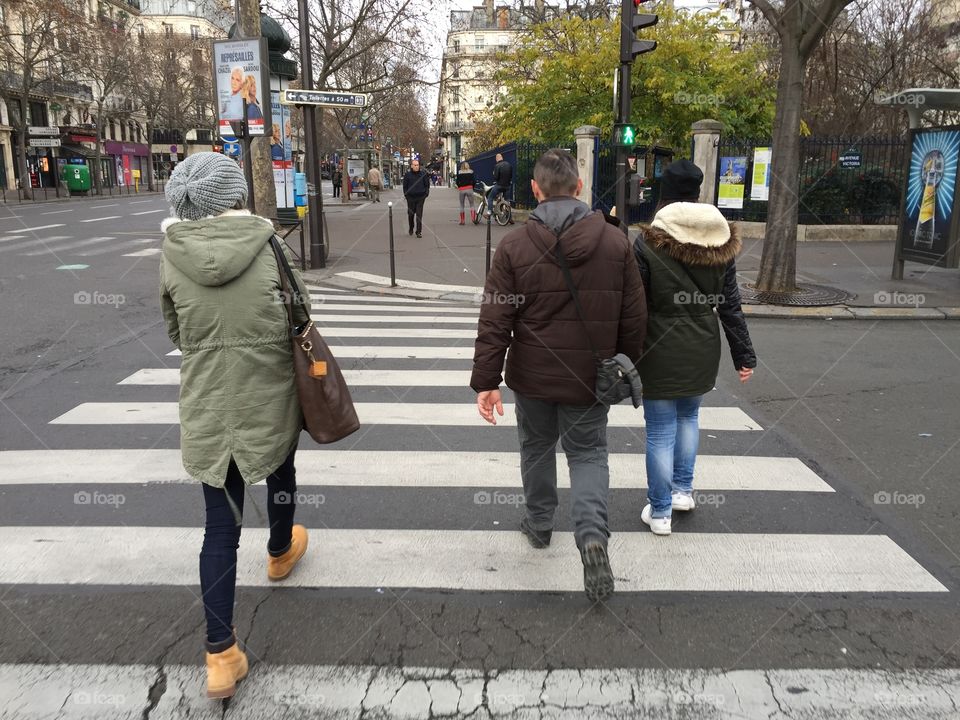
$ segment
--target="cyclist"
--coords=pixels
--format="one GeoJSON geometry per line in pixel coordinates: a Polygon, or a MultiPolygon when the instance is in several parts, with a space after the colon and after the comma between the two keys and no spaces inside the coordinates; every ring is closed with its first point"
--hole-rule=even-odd
{"type": "MultiPolygon", "coordinates": [[[[510,163],[504,159],[502,154],[498,153],[495,155],[496,163],[493,172],[494,187],[490,191],[487,197],[487,213],[489,213],[495,200],[502,195],[506,195],[511,188],[513,175],[513,169],[510,163]]],[[[513,224],[512,216],[507,224],[513,224]]]]}

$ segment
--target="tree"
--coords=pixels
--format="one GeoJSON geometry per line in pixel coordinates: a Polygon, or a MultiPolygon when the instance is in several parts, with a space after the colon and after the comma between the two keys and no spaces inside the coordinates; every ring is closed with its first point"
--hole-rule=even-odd
{"type": "MultiPolygon", "coordinates": [[[[766,132],[772,119],[773,87],[756,68],[765,61],[765,49],[751,46],[739,53],[720,36],[725,27],[718,14],[692,16],[683,11],[660,7],[660,23],[646,36],[657,40],[659,46],[653,55],[642,56],[634,63],[632,79],[633,107],[632,120],[637,127],[638,142],[664,144],[682,149],[688,147],[690,124],[707,116],[722,121],[733,133],[751,135],[766,132]]],[[[614,116],[612,100],[614,70],[619,64],[619,19],[585,18],[573,15],[533,25],[502,62],[494,80],[505,88],[505,97],[493,110],[494,124],[500,128],[499,137],[486,139],[498,143],[522,138],[551,143],[568,143],[577,127],[588,123],[606,129],[612,127],[614,116]]]]}
{"type": "Polygon", "coordinates": [[[17,131],[16,161],[18,165],[22,194],[25,199],[32,199],[32,193],[27,161],[28,109],[31,95],[38,93],[50,94],[59,78],[69,75],[68,59],[75,48],[74,29],[84,23],[83,13],[64,0],[0,0],[0,9],[6,22],[0,21],[0,57],[5,59],[6,69],[0,72],[0,96],[8,105],[11,123],[17,131]]]}
{"type": "Polygon", "coordinates": [[[781,54],[772,140],[771,179],[766,229],[757,284],[760,291],[792,292],[796,290],[796,250],[799,203],[799,145],[805,75],[808,60],[838,16],[853,0],[784,0],[776,5],[772,0],[749,0],[763,15],[779,37],[781,54]]]}

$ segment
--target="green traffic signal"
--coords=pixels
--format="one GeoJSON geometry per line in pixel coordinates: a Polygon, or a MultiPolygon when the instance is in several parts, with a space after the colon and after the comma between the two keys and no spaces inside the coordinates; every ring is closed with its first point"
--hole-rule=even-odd
{"type": "Polygon", "coordinates": [[[624,126],[622,141],[624,145],[633,145],[635,141],[635,129],[631,126],[624,126]]]}
{"type": "Polygon", "coordinates": [[[636,128],[633,124],[617,123],[614,129],[614,145],[624,147],[633,147],[636,142],[636,128]]]}

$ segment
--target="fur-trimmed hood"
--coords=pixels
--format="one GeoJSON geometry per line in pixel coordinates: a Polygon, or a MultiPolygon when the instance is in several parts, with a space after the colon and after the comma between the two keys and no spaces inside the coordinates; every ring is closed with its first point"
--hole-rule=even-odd
{"type": "Polygon", "coordinates": [[[652,247],[664,251],[676,261],[693,266],[725,266],[737,257],[742,246],[736,227],[728,222],[715,206],[698,203],[677,202],[663,207],[656,215],[652,223],[643,227],[645,242],[652,247]]]}

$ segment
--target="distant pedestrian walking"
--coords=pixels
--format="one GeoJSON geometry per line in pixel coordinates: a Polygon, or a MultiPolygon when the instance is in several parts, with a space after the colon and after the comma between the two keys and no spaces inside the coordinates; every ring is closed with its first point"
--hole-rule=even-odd
{"type": "Polygon", "coordinates": [[[607,554],[609,477],[606,432],[609,407],[596,399],[597,353],[606,359],[621,351],[631,359],[640,357],[646,326],[645,301],[638,269],[625,234],[576,198],[582,188],[574,157],[564,150],[550,150],[537,161],[531,186],[539,204],[523,227],[510,232],[499,243],[485,286],[478,327],[471,386],[476,391],[479,414],[489,423],[496,424],[495,412],[503,416],[500,387],[506,354],[506,384],[514,391],[526,512],[519,528],[534,548],[546,548],[551,542],[557,504],[556,446],[559,439],[567,457],[571,481],[571,512],[584,570],[584,588],[590,601],[603,600],[614,591],[614,579],[607,554]],[[561,262],[566,262],[579,299],[570,292],[561,262]]]}
{"type": "Polygon", "coordinates": [[[467,161],[461,163],[458,174],[456,176],[456,183],[459,194],[459,225],[465,225],[465,207],[470,209],[471,221],[475,221],[476,211],[473,205],[474,189],[476,182],[475,175],[467,161]]]}
{"type": "MultiPolygon", "coordinates": [[[[264,569],[269,580],[284,580],[306,551],[308,539],[305,527],[294,524],[296,481],[294,458],[302,425],[301,411],[294,385],[294,368],[285,304],[278,302],[279,268],[269,241],[274,232],[271,222],[242,209],[248,197],[245,177],[236,162],[219,153],[201,152],[179,163],[166,185],[166,197],[178,217],[165,221],[161,274],[161,307],[170,339],[182,352],[179,407],[183,466],[190,475],[201,482],[206,514],[205,533],[199,561],[201,591],[206,619],[207,694],[213,698],[230,697],[247,672],[247,658],[238,646],[234,626],[234,601],[245,487],[266,478],[269,532],[264,569]]],[[[305,323],[307,315],[300,306],[294,306],[295,320],[305,323]]],[[[300,293],[309,298],[301,278],[295,273],[300,293]]]]}
{"type": "Polygon", "coordinates": [[[735,259],[742,246],[736,231],[713,205],[697,203],[704,174],[689,160],[671,162],[662,176],[660,205],[652,222],[635,241],[634,251],[643,279],[649,315],[646,350],[638,365],[643,385],[643,402],[647,442],[646,463],[649,503],[642,509],[641,518],[656,535],[670,535],[672,527],[672,512],[694,510],[693,479],[699,436],[698,415],[703,396],[713,388],[718,374],[721,350],[720,325],[727,337],[735,367],[742,383],[750,379],[757,362],[741,306],[735,259]]]}
{"type": "Polygon", "coordinates": [[[381,171],[375,166],[368,171],[366,179],[366,184],[368,199],[372,202],[380,202],[380,192],[382,189],[382,180],[381,171]]]}
{"type": "Polygon", "coordinates": [[[422,238],[422,217],[425,200],[429,195],[431,184],[429,174],[421,169],[419,161],[415,159],[411,161],[411,168],[404,176],[402,186],[407,203],[408,217],[408,234],[413,235],[415,229],[417,238],[422,238]]]}
{"type": "Polygon", "coordinates": [[[341,188],[343,180],[343,175],[342,170],[339,166],[332,172],[333,198],[340,197],[341,193],[341,188]]]}

